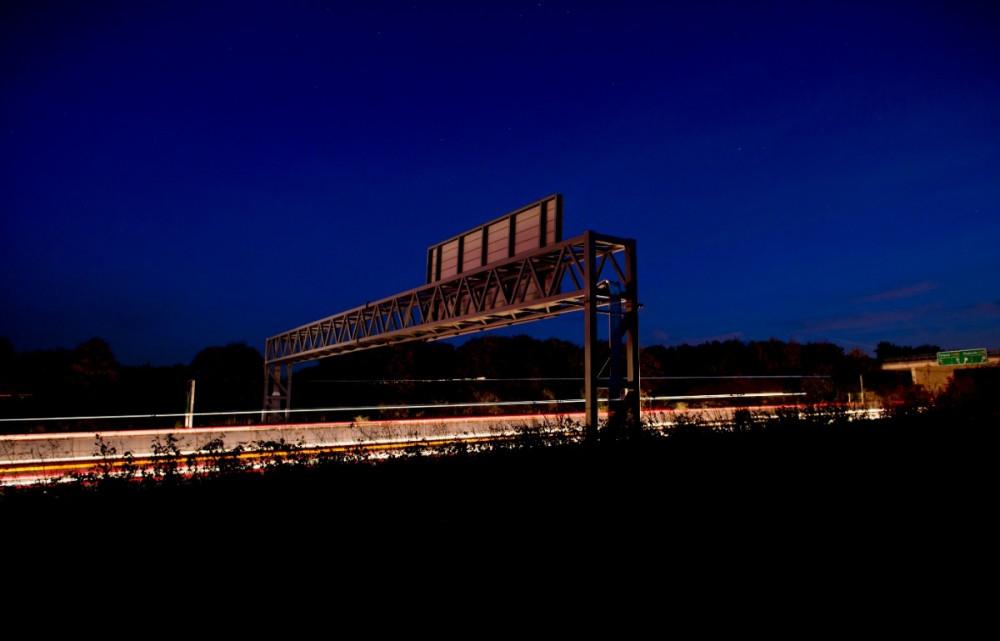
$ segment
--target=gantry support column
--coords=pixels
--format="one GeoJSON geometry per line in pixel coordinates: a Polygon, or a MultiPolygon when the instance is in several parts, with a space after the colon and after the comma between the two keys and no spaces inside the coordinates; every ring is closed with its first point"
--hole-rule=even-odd
{"type": "Polygon", "coordinates": [[[625,240],[625,277],[623,302],[624,312],[622,321],[626,340],[626,381],[623,401],[629,435],[636,436],[640,428],[640,359],[638,314],[639,310],[638,293],[638,276],[636,250],[636,243],[634,239],[625,240]]]}
{"type": "Polygon", "coordinates": [[[597,256],[595,238],[590,232],[586,232],[584,247],[585,261],[584,288],[585,338],[585,418],[588,440],[595,441],[598,436],[598,392],[600,384],[601,364],[597,362],[597,315],[599,307],[605,306],[609,319],[610,368],[605,386],[608,390],[608,436],[613,439],[637,437],[640,426],[640,378],[639,365],[637,265],[634,240],[621,240],[625,248],[624,267],[617,272],[624,282],[605,281],[597,282],[601,268],[601,259],[597,256]]]}
{"type": "Polygon", "coordinates": [[[588,230],[584,234],[584,290],[584,319],[585,402],[586,439],[591,442],[596,442],[598,429],[598,376],[600,369],[596,362],[597,326],[597,309],[598,305],[597,278],[598,267],[596,257],[594,233],[588,230]]]}
{"type": "Polygon", "coordinates": [[[264,399],[264,406],[261,418],[262,423],[273,421],[283,409],[286,422],[289,417],[290,401],[293,363],[285,364],[265,364],[264,399]]]}
{"type": "Polygon", "coordinates": [[[622,342],[625,335],[625,327],[622,300],[622,288],[620,283],[615,281],[601,281],[598,286],[607,302],[609,353],[607,388],[608,416],[604,429],[607,437],[613,439],[620,439],[626,436],[627,411],[623,402],[627,387],[626,374],[627,368],[623,365],[628,351],[622,348],[622,342]]]}

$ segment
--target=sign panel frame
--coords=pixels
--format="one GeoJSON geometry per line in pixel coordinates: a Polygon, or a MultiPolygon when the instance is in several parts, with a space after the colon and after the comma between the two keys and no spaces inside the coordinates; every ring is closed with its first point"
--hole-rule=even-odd
{"type": "Polygon", "coordinates": [[[445,280],[508,260],[515,256],[557,243],[562,241],[563,195],[553,194],[430,247],[427,254],[426,284],[430,284],[445,280]]]}

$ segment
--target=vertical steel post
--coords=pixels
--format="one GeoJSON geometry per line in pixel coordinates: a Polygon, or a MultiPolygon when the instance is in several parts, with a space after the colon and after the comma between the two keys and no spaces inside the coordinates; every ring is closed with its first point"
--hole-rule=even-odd
{"type": "Polygon", "coordinates": [[[283,409],[286,421],[289,417],[292,370],[293,365],[271,364],[265,363],[264,405],[261,417],[261,422],[267,422],[279,411],[283,409]]]}
{"type": "Polygon", "coordinates": [[[262,403],[262,410],[260,420],[262,424],[267,422],[269,417],[268,411],[270,408],[270,394],[271,382],[270,378],[271,366],[265,361],[264,367],[262,403]]]}
{"type": "Polygon", "coordinates": [[[598,431],[598,400],[597,395],[599,366],[595,363],[597,338],[597,261],[594,234],[587,230],[584,234],[584,257],[585,275],[584,311],[585,317],[584,325],[585,371],[585,410],[586,434],[588,441],[596,442],[598,431]]]}
{"type": "Polygon", "coordinates": [[[604,430],[611,430],[612,438],[620,438],[624,426],[627,419],[627,413],[622,402],[624,386],[628,385],[623,379],[622,354],[622,341],[625,329],[623,325],[621,297],[621,288],[619,283],[611,281],[602,281],[599,285],[600,289],[606,292],[607,300],[609,355],[609,370],[607,386],[608,392],[608,416],[604,430]]]}
{"type": "Polygon", "coordinates": [[[288,363],[285,367],[285,394],[284,417],[287,423],[290,417],[290,404],[292,384],[292,375],[294,364],[288,363]]]}
{"type": "Polygon", "coordinates": [[[639,327],[638,273],[635,239],[630,239],[625,242],[625,270],[626,281],[624,285],[624,325],[626,336],[626,372],[627,382],[624,403],[630,430],[637,432],[640,426],[640,364],[639,327]]]}
{"type": "Polygon", "coordinates": [[[608,298],[608,329],[610,353],[608,386],[609,410],[611,401],[621,401],[623,388],[622,361],[622,355],[621,344],[624,331],[622,312],[620,285],[616,282],[605,281],[608,298]]]}

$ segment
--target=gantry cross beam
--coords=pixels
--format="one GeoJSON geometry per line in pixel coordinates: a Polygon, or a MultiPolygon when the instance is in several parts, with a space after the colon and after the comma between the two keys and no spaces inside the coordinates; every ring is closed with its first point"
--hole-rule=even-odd
{"type": "Polygon", "coordinates": [[[268,338],[265,349],[265,410],[289,409],[292,365],[342,353],[409,341],[441,339],[497,327],[543,319],[574,311],[585,311],[586,391],[588,424],[596,430],[598,373],[601,369],[592,362],[597,336],[597,314],[600,308],[607,312],[620,296],[621,328],[611,340],[624,340],[625,375],[621,390],[624,397],[635,403],[634,416],[638,416],[637,276],[634,241],[587,231],[582,235],[542,247],[490,265],[343,312],[268,338]],[[603,281],[614,282],[617,287],[609,288],[603,281]]]}

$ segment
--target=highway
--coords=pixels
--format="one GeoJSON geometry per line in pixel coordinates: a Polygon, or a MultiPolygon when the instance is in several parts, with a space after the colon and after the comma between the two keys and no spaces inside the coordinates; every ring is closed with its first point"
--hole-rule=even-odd
{"type": "MultiPolygon", "coordinates": [[[[163,459],[200,461],[215,460],[226,453],[237,454],[244,462],[269,458],[291,452],[305,454],[323,451],[363,451],[373,457],[415,446],[429,446],[460,442],[473,443],[509,438],[528,433],[541,436],[571,433],[583,435],[584,412],[567,413],[341,422],[301,423],[90,432],[0,435],[0,486],[33,484],[45,481],[66,480],[113,466],[133,465],[138,469],[153,467],[163,459]]],[[[774,411],[777,406],[702,408],[651,410],[644,413],[643,422],[650,427],[664,429],[682,418],[705,424],[726,424],[738,408],[755,412],[774,411]]]]}

